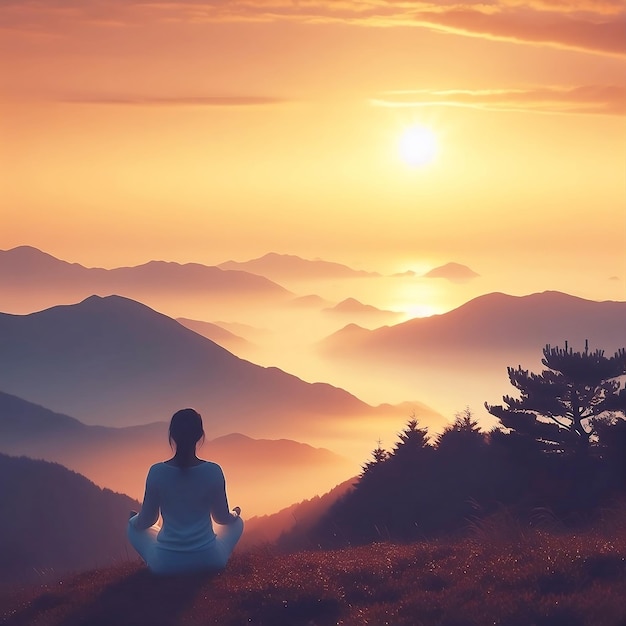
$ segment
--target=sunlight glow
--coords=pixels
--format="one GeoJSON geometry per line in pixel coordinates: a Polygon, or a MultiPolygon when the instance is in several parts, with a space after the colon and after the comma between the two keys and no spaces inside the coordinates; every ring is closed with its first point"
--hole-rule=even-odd
{"type": "Polygon", "coordinates": [[[411,319],[421,317],[428,317],[442,313],[441,308],[430,304],[422,304],[410,304],[405,307],[405,312],[408,319],[411,319]]]}
{"type": "Polygon", "coordinates": [[[401,136],[398,145],[399,154],[401,159],[407,164],[411,166],[422,166],[431,163],[436,157],[438,150],[438,144],[437,137],[431,129],[423,126],[414,126],[405,130],[401,136]]]}

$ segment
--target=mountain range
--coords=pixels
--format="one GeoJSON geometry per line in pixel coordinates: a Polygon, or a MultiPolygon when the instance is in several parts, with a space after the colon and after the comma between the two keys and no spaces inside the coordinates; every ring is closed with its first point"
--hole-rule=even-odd
{"type": "Polygon", "coordinates": [[[226,270],[241,270],[264,276],[277,282],[286,281],[300,281],[330,279],[340,279],[379,276],[379,273],[353,269],[345,265],[320,259],[310,260],[293,255],[269,253],[261,257],[247,261],[239,262],[231,260],[218,265],[219,268],[226,270]]]}
{"type": "MultiPolygon", "coordinates": [[[[57,413],[12,395],[0,392],[0,452],[54,461],[82,474],[99,485],[142,499],[146,472],[151,464],[171,457],[172,451],[168,444],[166,422],[122,428],[87,425],[69,416],[57,413]]],[[[271,513],[302,499],[311,497],[332,487],[355,473],[359,466],[328,450],[286,439],[274,440],[255,439],[234,433],[203,442],[199,450],[200,456],[221,464],[227,477],[231,504],[241,506],[247,516],[271,513]]]]}
{"type": "Polygon", "coordinates": [[[2,307],[5,312],[25,313],[61,303],[72,303],[94,294],[102,296],[120,295],[143,301],[156,306],[173,298],[189,304],[218,304],[255,301],[260,305],[282,302],[294,296],[283,287],[262,276],[242,271],[236,271],[194,263],[181,264],[172,262],[154,261],[132,267],[120,267],[112,269],[88,268],[76,263],[66,262],[30,246],[22,246],[0,252],[0,291],[3,295],[2,307]]]}
{"type": "Polygon", "coordinates": [[[613,352],[626,344],[626,302],[596,302],[557,292],[548,291],[525,296],[513,296],[500,293],[493,293],[478,297],[450,312],[423,318],[417,318],[392,326],[369,330],[351,324],[326,339],[321,348],[339,357],[357,358],[386,356],[415,361],[426,358],[429,362],[456,358],[464,354],[471,357],[480,357],[497,352],[510,352],[512,356],[531,351],[537,353],[546,344],[563,345],[566,340],[574,347],[582,348],[586,339],[591,347],[613,352]]]}
{"type": "MultiPolygon", "coordinates": [[[[492,403],[511,391],[507,378],[507,367],[520,365],[533,371],[541,371],[542,348],[547,344],[564,346],[565,342],[575,350],[583,350],[587,339],[591,350],[602,349],[609,354],[626,345],[626,302],[596,302],[557,292],[548,291],[524,296],[513,296],[500,293],[493,293],[478,297],[449,312],[370,330],[351,324],[319,343],[319,351],[333,367],[345,366],[357,380],[381,379],[391,380],[400,387],[411,387],[413,395],[449,414],[469,405],[475,412],[481,412],[485,400],[492,403]]],[[[491,417],[477,413],[487,421],[483,425],[494,425],[491,417]]]]}
{"type": "Polygon", "coordinates": [[[211,431],[217,435],[237,431],[253,436],[288,436],[323,429],[324,425],[342,418],[373,415],[376,410],[343,390],[324,383],[307,383],[274,367],[265,368],[240,359],[206,338],[142,304],[119,296],[92,296],[78,304],[58,306],[28,315],[0,314],[0,389],[92,424],[126,426],[164,420],[180,407],[193,406],[210,421],[211,431]]]}

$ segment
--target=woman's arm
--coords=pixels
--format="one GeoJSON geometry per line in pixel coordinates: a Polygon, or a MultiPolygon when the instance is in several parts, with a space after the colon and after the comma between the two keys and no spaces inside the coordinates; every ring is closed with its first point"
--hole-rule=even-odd
{"type": "Polygon", "coordinates": [[[241,509],[239,507],[235,507],[236,514],[231,513],[229,509],[228,500],[226,494],[225,480],[222,473],[221,478],[217,479],[211,489],[211,516],[216,523],[222,525],[231,524],[237,520],[241,509]]]}
{"type": "Polygon", "coordinates": [[[141,530],[146,529],[155,524],[158,519],[160,507],[159,506],[158,489],[156,485],[153,473],[151,467],[146,480],[146,485],[142,508],[138,515],[132,519],[132,524],[136,529],[141,530]]]}

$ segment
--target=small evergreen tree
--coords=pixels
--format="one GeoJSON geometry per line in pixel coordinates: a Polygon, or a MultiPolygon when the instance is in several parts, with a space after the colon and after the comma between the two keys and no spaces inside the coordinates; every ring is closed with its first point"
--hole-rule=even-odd
{"type": "Polygon", "coordinates": [[[425,448],[428,444],[428,435],[427,428],[419,428],[417,418],[413,414],[408,421],[406,426],[398,435],[399,440],[396,444],[392,456],[398,458],[402,458],[406,456],[413,456],[417,451],[425,448]]]}
{"type": "Polygon", "coordinates": [[[454,423],[446,426],[440,435],[436,439],[436,449],[446,454],[452,454],[464,450],[484,447],[486,444],[485,438],[469,406],[467,406],[464,410],[456,413],[454,423]]]}
{"type": "Polygon", "coordinates": [[[359,478],[363,479],[375,473],[377,468],[388,459],[389,453],[382,448],[382,443],[379,439],[377,443],[377,448],[374,449],[371,454],[371,459],[366,462],[362,467],[362,471],[359,478]]]}
{"type": "Polygon", "coordinates": [[[519,399],[504,395],[503,400],[506,406],[484,404],[488,411],[499,419],[505,427],[534,440],[545,450],[559,452],[588,450],[591,440],[598,437],[593,420],[612,410],[625,410],[626,395],[618,379],[626,374],[626,350],[622,348],[611,357],[605,357],[603,350],[589,351],[587,341],[583,352],[574,352],[566,343],[564,348],[544,347],[542,363],[547,369],[538,374],[523,369],[508,367],[508,375],[511,383],[520,393],[519,399]]]}

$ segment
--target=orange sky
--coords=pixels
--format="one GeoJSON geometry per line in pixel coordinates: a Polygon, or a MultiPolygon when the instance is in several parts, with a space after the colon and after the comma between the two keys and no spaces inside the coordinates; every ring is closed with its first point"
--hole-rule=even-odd
{"type": "Polygon", "coordinates": [[[242,260],[273,251],[345,262],[366,270],[396,271],[454,261],[464,263],[512,293],[551,287],[598,299],[626,298],[626,159],[625,10],[621,0],[426,2],[379,0],[267,0],[166,2],[71,0],[4,0],[0,10],[0,249],[29,243],[67,260],[108,267],[159,259],[216,263],[233,258],[242,260]],[[408,167],[396,153],[401,131],[416,122],[431,128],[439,139],[438,159],[423,167],[408,167]]]}

